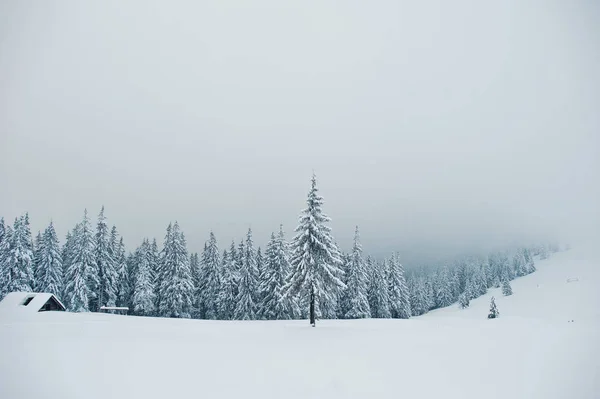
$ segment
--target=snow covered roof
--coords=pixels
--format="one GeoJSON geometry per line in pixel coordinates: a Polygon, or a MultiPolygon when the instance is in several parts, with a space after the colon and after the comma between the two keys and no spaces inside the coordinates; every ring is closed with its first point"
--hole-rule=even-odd
{"type": "Polygon", "coordinates": [[[0,303],[0,312],[9,312],[20,311],[32,313],[41,311],[44,306],[50,302],[54,302],[55,301],[58,306],[58,310],[65,310],[64,305],[60,302],[56,296],[50,293],[39,293],[17,292],[13,292],[6,295],[0,303]]]}

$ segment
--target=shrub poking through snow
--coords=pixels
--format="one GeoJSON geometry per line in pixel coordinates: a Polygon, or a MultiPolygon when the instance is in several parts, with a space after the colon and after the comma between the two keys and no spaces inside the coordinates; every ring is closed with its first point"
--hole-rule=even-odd
{"type": "Polygon", "coordinates": [[[488,319],[492,319],[500,317],[499,316],[499,312],[495,303],[495,298],[493,297],[491,298],[490,307],[490,311],[488,315],[488,319]]]}

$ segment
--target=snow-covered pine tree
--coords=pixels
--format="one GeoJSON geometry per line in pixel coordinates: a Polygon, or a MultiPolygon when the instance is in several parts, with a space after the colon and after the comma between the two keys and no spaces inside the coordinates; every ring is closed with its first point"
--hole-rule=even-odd
{"type": "Polygon", "coordinates": [[[256,254],[257,278],[257,285],[256,298],[255,298],[257,306],[257,318],[260,319],[262,318],[261,313],[261,307],[264,300],[264,294],[261,289],[261,284],[265,275],[265,260],[262,251],[261,247],[258,247],[256,254]]]}
{"type": "Polygon", "coordinates": [[[87,213],[85,209],[83,221],[76,226],[73,235],[73,247],[70,256],[70,264],[65,277],[65,299],[69,310],[77,312],[89,311],[90,300],[96,296],[93,288],[97,288],[99,284],[97,273],[96,260],[94,254],[94,240],[87,213]]]}
{"type": "MultiPolygon", "coordinates": [[[[190,255],[190,268],[194,289],[194,301],[193,308],[192,317],[196,319],[201,319],[203,315],[202,302],[202,295],[201,268],[199,254],[195,252],[190,255]]],[[[205,247],[206,250],[206,244],[205,247]]]]}
{"type": "Polygon", "coordinates": [[[200,266],[199,287],[199,293],[200,304],[199,308],[200,312],[200,318],[207,319],[218,319],[218,297],[221,287],[219,266],[221,262],[220,255],[216,238],[211,230],[209,239],[202,256],[202,261],[200,266]]]}
{"type": "Polygon", "coordinates": [[[38,257],[37,261],[38,263],[36,271],[36,283],[37,291],[42,292],[51,293],[60,298],[63,291],[63,273],[62,256],[58,239],[52,221],[46,229],[40,241],[38,257]]]}
{"type": "MultiPolygon", "coordinates": [[[[162,296],[164,283],[166,275],[164,269],[166,252],[167,248],[167,243],[171,244],[172,238],[172,225],[170,222],[166,229],[166,233],[162,249],[159,256],[159,260],[157,270],[155,274],[155,286],[156,308],[160,314],[162,307],[161,305],[162,301],[162,296]]],[[[192,286],[195,286],[194,276],[192,276],[192,286]]],[[[133,273],[130,267],[129,271],[131,276],[133,273]]],[[[192,271],[190,268],[190,274],[192,271]]]]}
{"type": "Polygon", "coordinates": [[[366,268],[371,271],[372,275],[369,288],[368,295],[371,313],[371,317],[376,318],[391,318],[390,303],[389,291],[388,290],[389,285],[386,279],[387,260],[381,264],[375,263],[370,256],[367,256],[366,261],[366,268]]]}
{"type": "Polygon", "coordinates": [[[502,292],[504,296],[509,296],[513,294],[512,288],[509,281],[506,278],[502,283],[502,292]]]}
{"type": "Polygon", "coordinates": [[[271,320],[273,318],[269,311],[266,299],[269,294],[272,290],[269,283],[270,277],[275,260],[274,250],[275,244],[275,233],[272,232],[266,247],[263,261],[264,261],[263,267],[259,269],[259,280],[258,282],[260,297],[257,314],[259,319],[271,320]]]}
{"type": "Polygon", "coordinates": [[[499,312],[495,303],[495,298],[492,296],[490,304],[490,310],[488,315],[488,319],[498,318],[500,313],[499,312]]]}
{"type": "Polygon", "coordinates": [[[115,250],[115,263],[118,276],[117,306],[124,307],[131,307],[131,294],[133,290],[130,284],[131,278],[129,274],[123,238],[121,236],[115,250]]]}
{"type": "Polygon", "coordinates": [[[433,274],[425,277],[424,280],[424,296],[427,306],[427,311],[432,310],[436,308],[436,292],[434,288],[434,284],[433,280],[434,276],[433,274]]]}
{"type": "Polygon", "coordinates": [[[33,265],[34,257],[32,249],[33,245],[28,223],[28,216],[26,215],[15,219],[12,232],[8,237],[9,241],[3,267],[4,281],[4,287],[2,290],[4,295],[11,292],[31,292],[33,288],[32,283],[34,282],[33,271],[33,265]]]}
{"type": "Polygon", "coordinates": [[[523,249],[519,248],[514,256],[513,261],[513,268],[515,275],[519,277],[527,274],[527,267],[523,249]]]}
{"type": "Polygon", "coordinates": [[[284,295],[284,290],[286,279],[290,271],[289,256],[282,225],[277,236],[273,233],[266,252],[265,267],[266,271],[264,275],[265,280],[262,283],[261,291],[265,293],[262,308],[262,314],[265,319],[274,320],[290,319],[294,318],[297,312],[297,306],[294,302],[293,298],[284,295]]]}
{"type": "MultiPolygon", "coordinates": [[[[340,258],[342,262],[341,268],[344,273],[342,280],[346,286],[346,288],[341,290],[340,297],[338,303],[338,309],[337,313],[339,319],[343,319],[350,308],[349,298],[348,281],[349,270],[350,268],[351,257],[349,254],[341,253],[340,258]]],[[[367,271],[368,275],[367,287],[370,287],[372,274],[371,271],[367,271]]]]}
{"type": "Polygon", "coordinates": [[[161,270],[162,275],[160,293],[161,297],[159,310],[161,315],[165,317],[186,318],[190,318],[193,304],[193,293],[194,289],[187,250],[187,246],[184,234],[180,230],[178,223],[176,221],[168,231],[164,246],[161,270]]]}
{"type": "Polygon", "coordinates": [[[402,264],[400,262],[398,255],[394,253],[388,263],[389,270],[388,281],[390,308],[392,318],[408,319],[411,315],[410,294],[406,281],[402,264]]]}
{"type": "Polygon", "coordinates": [[[460,294],[458,299],[459,307],[462,309],[468,308],[470,304],[469,295],[465,292],[464,292],[460,294]]]}
{"type": "Polygon", "coordinates": [[[42,245],[43,245],[42,240],[42,235],[39,230],[33,242],[33,275],[34,277],[32,287],[36,292],[41,292],[38,283],[38,268],[40,264],[42,245]]]}
{"type": "Polygon", "coordinates": [[[223,320],[233,320],[236,303],[237,289],[237,253],[235,243],[236,242],[232,241],[229,252],[222,259],[223,265],[221,269],[221,275],[220,279],[221,283],[218,300],[219,318],[223,320]]]}
{"type": "Polygon", "coordinates": [[[417,278],[413,278],[409,280],[409,285],[411,310],[411,314],[415,316],[421,315],[426,313],[429,309],[429,304],[428,304],[426,287],[422,277],[417,278]]]}
{"type": "MultiPolygon", "coordinates": [[[[437,275],[437,281],[436,302],[436,306],[439,308],[446,307],[450,305],[454,302],[453,299],[452,289],[450,283],[448,267],[444,265],[437,275]]],[[[482,282],[485,283],[485,281],[482,282]]]]}
{"type": "Polygon", "coordinates": [[[239,271],[239,275],[238,294],[236,300],[236,306],[234,316],[235,320],[252,320],[256,319],[257,306],[256,301],[256,297],[258,290],[258,272],[256,264],[256,254],[254,249],[251,229],[249,228],[244,248],[243,261],[242,267],[239,271]]]}
{"type": "Polygon", "coordinates": [[[323,198],[319,195],[315,175],[313,174],[311,185],[307,200],[307,208],[303,210],[299,218],[299,224],[295,231],[297,233],[291,244],[291,256],[290,260],[292,271],[285,289],[285,295],[294,296],[300,294],[303,298],[308,298],[309,306],[310,324],[315,326],[315,321],[319,306],[329,301],[336,301],[340,290],[346,287],[342,280],[343,276],[339,251],[333,240],[330,227],[326,225],[331,219],[322,212],[323,198]]]}
{"type": "Polygon", "coordinates": [[[362,246],[360,240],[359,228],[356,226],[354,238],[354,242],[352,252],[350,256],[350,262],[348,270],[346,294],[349,308],[344,317],[348,319],[369,318],[371,314],[368,298],[368,288],[369,276],[368,276],[365,262],[362,256],[362,246]]]}
{"type": "Polygon", "coordinates": [[[4,265],[8,256],[9,249],[8,247],[9,233],[3,217],[0,220],[0,301],[4,296],[5,282],[5,278],[4,265]]]}
{"type": "Polygon", "coordinates": [[[111,254],[110,241],[110,235],[104,214],[104,207],[103,205],[98,216],[95,239],[95,251],[96,265],[100,283],[96,290],[97,302],[95,303],[96,309],[92,308],[92,310],[97,310],[102,306],[115,306],[117,297],[117,273],[114,260],[111,254]]]}
{"type": "Polygon", "coordinates": [[[150,262],[151,252],[150,244],[148,240],[144,239],[142,244],[136,251],[137,265],[135,279],[133,298],[133,309],[136,315],[149,316],[155,314],[155,292],[152,277],[152,271],[150,262]]]}
{"type": "Polygon", "coordinates": [[[535,262],[533,256],[528,248],[524,248],[523,251],[523,255],[525,262],[525,267],[526,271],[528,274],[532,273],[536,271],[535,262]]]}

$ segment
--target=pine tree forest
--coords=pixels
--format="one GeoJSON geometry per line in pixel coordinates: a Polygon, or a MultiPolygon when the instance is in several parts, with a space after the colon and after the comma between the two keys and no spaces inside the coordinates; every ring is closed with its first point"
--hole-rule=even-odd
{"type": "Polygon", "coordinates": [[[130,315],[164,317],[233,320],[273,320],[310,318],[312,324],[318,319],[396,318],[405,319],[458,303],[461,308],[468,308],[470,300],[486,294],[488,289],[502,287],[503,295],[512,295],[510,281],[536,271],[535,259],[544,259],[557,250],[556,244],[518,247],[488,254],[473,254],[450,260],[441,265],[403,266],[398,252],[379,259],[363,252],[359,227],[355,228],[352,246],[347,253],[339,248],[328,225],[330,218],[323,213],[323,200],[318,191],[316,177],[312,177],[306,208],[300,214],[294,236],[288,242],[283,225],[272,233],[264,249],[256,246],[252,230],[248,230],[240,243],[219,244],[213,231],[209,233],[202,253],[188,253],[187,242],[178,222],[168,223],[161,248],[155,239],[146,238],[136,247],[128,250],[116,226],[110,226],[103,206],[94,222],[85,210],[82,218],[60,243],[53,221],[33,238],[28,214],[17,217],[11,225],[0,217],[0,299],[9,292],[20,291],[50,292],[58,296],[70,312],[98,311],[102,306],[128,307],[130,315]]]}

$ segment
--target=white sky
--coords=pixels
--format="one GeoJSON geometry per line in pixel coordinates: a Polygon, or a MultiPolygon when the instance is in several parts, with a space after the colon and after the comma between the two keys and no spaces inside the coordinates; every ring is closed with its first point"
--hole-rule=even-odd
{"type": "Polygon", "coordinates": [[[0,214],[9,220],[29,210],[34,230],[41,229],[53,218],[61,236],[79,220],[86,206],[94,218],[103,203],[110,223],[115,223],[131,249],[145,236],[162,238],[168,221],[179,219],[191,250],[199,250],[213,228],[222,248],[252,226],[259,245],[283,222],[290,238],[315,169],[338,242],[348,249],[355,224],[360,224],[365,251],[378,254],[397,249],[425,254],[449,249],[495,245],[514,239],[544,235],[573,240],[598,231],[600,194],[600,3],[593,1],[360,1],[132,1],[33,1],[5,0],[0,3],[0,214]]]}

